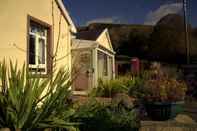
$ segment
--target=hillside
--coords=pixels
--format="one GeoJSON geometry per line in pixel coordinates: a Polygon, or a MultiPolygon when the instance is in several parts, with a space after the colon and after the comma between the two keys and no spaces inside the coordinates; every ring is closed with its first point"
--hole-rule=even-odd
{"type": "Polygon", "coordinates": [[[118,49],[122,44],[123,43],[127,41],[129,41],[129,37],[132,31],[133,32],[138,32],[139,34],[141,33],[146,35],[149,36],[153,30],[153,26],[139,25],[134,25],[118,24],[113,24],[97,23],[93,23],[91,24],[86,27],[80,27],[79,26],[78,31],[84,30],[88,30],[103,29],[108,28],[110,35],[111,40],[114,48],[117,53],[118,49]]]}
{"type": "MultiPolygon", "coordinates": [[[[136,25],[116,24],[94,23],[91,24],[86,27],[82,27],[78,28],[78,31],[84,30],[88,30],[103,29],[108,28],[113,47],[116,52],[116,56],[121,56],[138,57],[142,59],[162,61],[172,63],[186,63],[186,49],[185,38],[184,21],[182,16],[175,14],[169,14],[160,19],[155,26],[141,25],[136,25]]],[[[189,24],[189,29],[190,51],[190,56],[195,57],[197,56],[197,29],[192,29],[189,24]]]]}

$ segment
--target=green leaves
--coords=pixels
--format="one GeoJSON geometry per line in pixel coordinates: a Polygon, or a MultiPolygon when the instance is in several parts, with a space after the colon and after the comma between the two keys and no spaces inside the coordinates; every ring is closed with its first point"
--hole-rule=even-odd
{"type": "Polygon", "coordinates": [[[37,78],[31,77],[30,73],[26,71],[25,65],[23,65],[22,69],[18,69],[17,64],[13,65],[11,61],[9,68],[6,66],[5,62],[0,63],[0,79],[2,91],[0,94],[0,127],[9,127],[13,129],[19,128],[25,131],[29,131],[34,128],[59,127],[65,128],[72,127],[76,123],[69,123],[69,116],[73,114],[73,112],[69,112],[69,106],[65,103],[66,99],[70,96],[70,92],[69,88],[71,85],[69,72],[64,70],[65,69],[61,69],[57,73],[53,78],[37,78]]]}
{"type": "Polygon", "coordinates": [[[107,97],[111,97],[118,93],[126,93],[128,90],[127,82],[131,80],[129,78],[125,79],[127,78],[118,78],[113,80],[108,81],[104,81],[100,79],[98,83],[98,87],[93,89],[91,93],[89,94],[95,96],[107,97]]]}
{"type": "Polygon", "coordinates": [[[129,110],[119,104],[107,104],[109,105],[99,103],[99,102],[93,99],[91,99],[85,104],[80,106],[77,111],[74,117],[74,119],[82,123],[83,124],[79,125],[79,129],[82,131],[112,131],[110,130],[117,131],[130,131],[135,128],[139,128],[140,127],[140,123],[139,116],[136,110],[134,109],[129,110]]]}
{"type": "Polygon", "coordinates": [[[109,81],[107,81],[99,80],[98,85],[98,87],[93,89],[90,95],[97,96],[108,97],[112,97],[116,94],[121,93],[129,94],[131,96],[136,98],[140,98],[143,94],[142,90],[144,82],[143,78],[139,77],[123,76],[120,77],[109,81]]]}

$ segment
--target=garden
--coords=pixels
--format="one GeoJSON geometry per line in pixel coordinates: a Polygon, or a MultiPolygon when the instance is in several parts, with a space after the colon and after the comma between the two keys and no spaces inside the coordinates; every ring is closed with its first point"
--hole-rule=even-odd
{"type": "Polygon", "coordinates": [[[140,122],[144,116],[151,120],[163,121],[173,119],[178,114],[182,112],[187,89],[187,85],[183,80],[180,74],[170,72],[157,65],[153,65],[149,70],[145,71],[137,76],[127,75],[129,76],[120,76],[113,80],[107,81],[99,80],[98,88],[93,88],[83,102],[81,100],[75,101],[73,98],[72,91],[70,88],[72,83],[68,71],[60,69],[53,78],[46,78],[42,79],[37,77],[32,77],[26,70],[25,65],[20,71],[15,64],[13,66],[12,62],[8,68],[5,63],[0,63],[0,80],[1,84],[0,105],[0,131],[48,131],[117,131],[121,130],[126,131],[139,131],[140,127],[140,122]]]}

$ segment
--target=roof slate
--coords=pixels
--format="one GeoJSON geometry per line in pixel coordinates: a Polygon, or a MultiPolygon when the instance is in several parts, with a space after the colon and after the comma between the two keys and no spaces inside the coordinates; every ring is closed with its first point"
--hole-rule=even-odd
{"type": "Polygon", "coordinates": [[[96,41],[97,39],[103,31],[104,30],[82,30],[84,31],[80,31],[76,34],[76,38],[78,39],[87,40],[91,40],[96,41]]]}

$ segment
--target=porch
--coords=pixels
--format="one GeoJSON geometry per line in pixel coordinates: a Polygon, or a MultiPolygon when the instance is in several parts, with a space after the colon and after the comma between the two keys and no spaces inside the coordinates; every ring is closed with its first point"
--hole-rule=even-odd
{"type": "Polygon", "coordinates": [[[112,80],[115,76],[115,59],[114,57],[115,53],[111,50],[108,49],[100,44],[96,41],[74,39],[73,41],[72,50],[72,68],[73,76],[74,80],[73,89],[75,93],[86,94],[91,90],[91,88],[97,87],[99,78],[100,79],[107,80],[112,80]]]}

